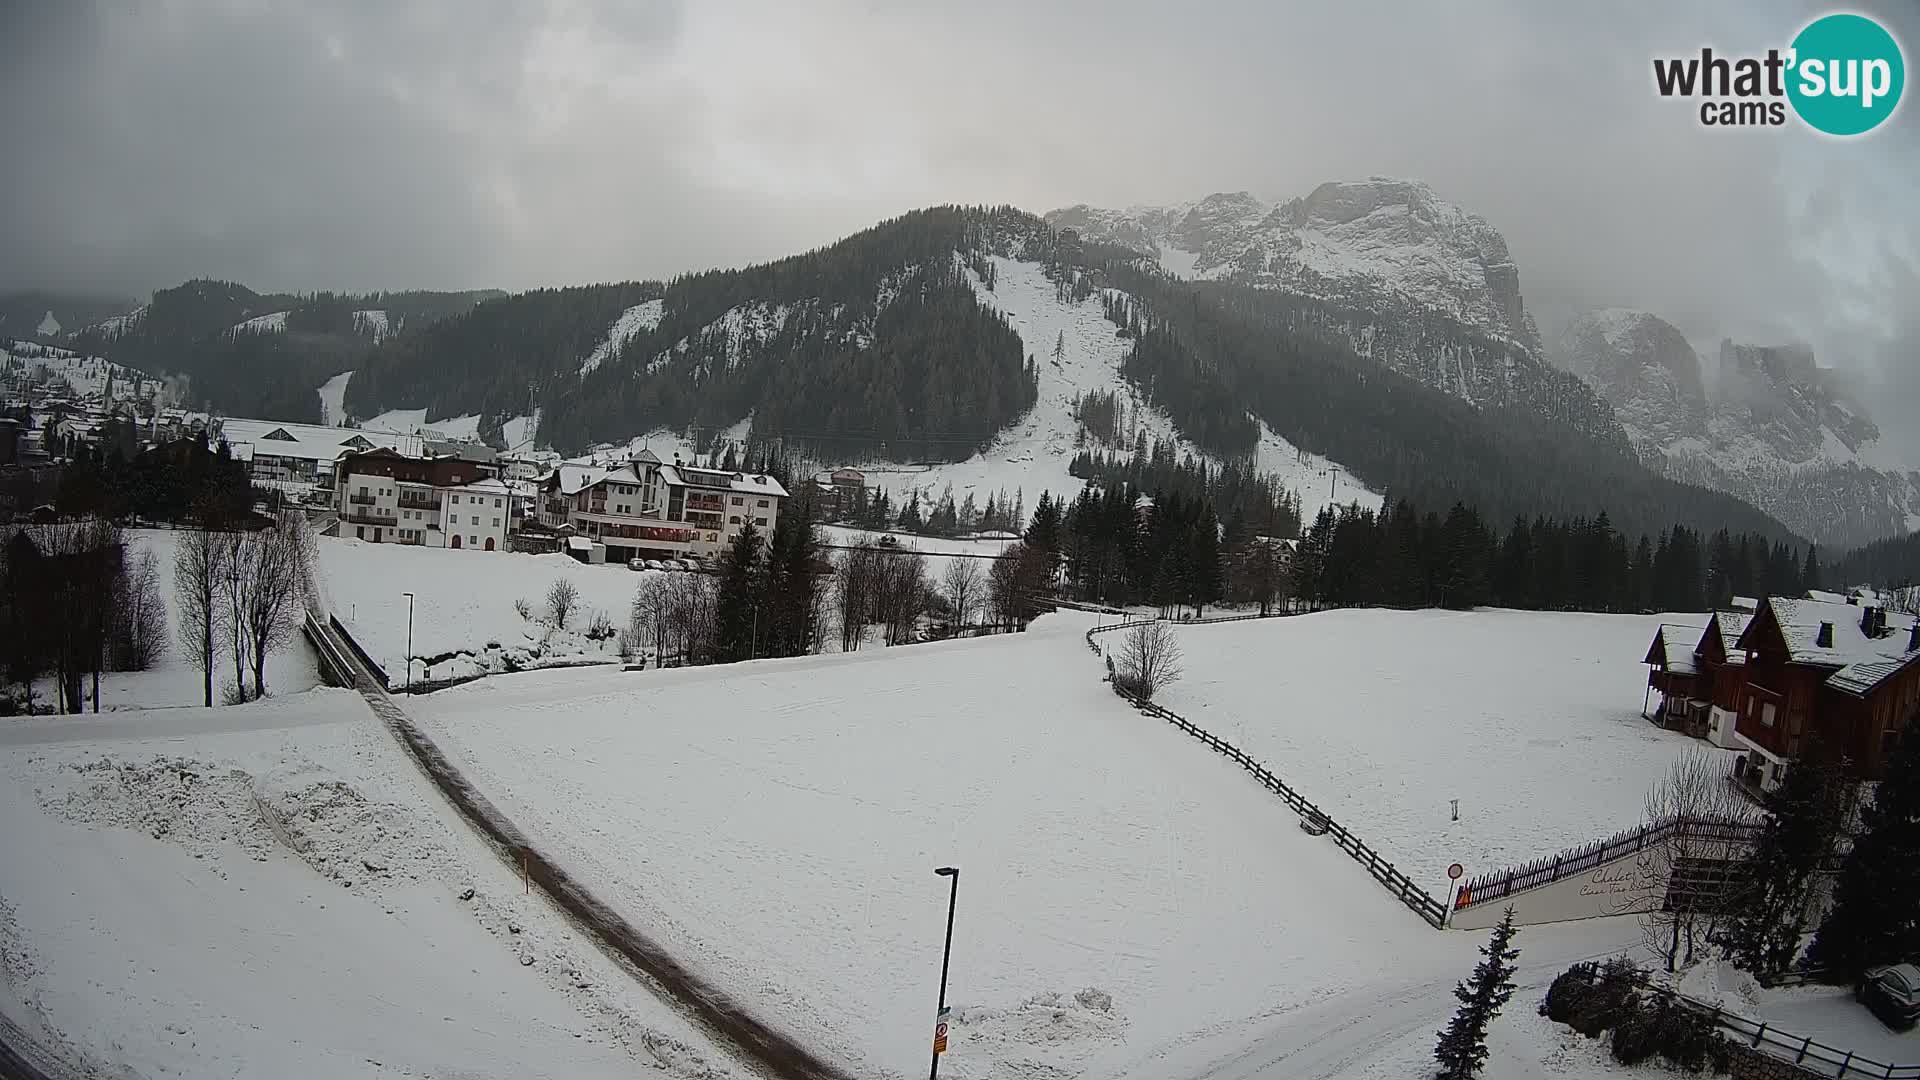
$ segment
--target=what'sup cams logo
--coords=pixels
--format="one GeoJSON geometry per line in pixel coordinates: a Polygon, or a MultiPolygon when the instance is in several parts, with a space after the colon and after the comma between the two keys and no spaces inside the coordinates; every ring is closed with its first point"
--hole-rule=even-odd
{"type": "Polygon", "coordinates": [[[1653,59],[1655,87],[1662,98],[1698,99],[1699,123],[1711,127],[1783,126],[1787,121],[1788,107],[1808,126],[1827,135],[1844,137],[1864,134],[1882,125],[1897,109],[1904,87],[1904,58],[1899,44],[1890,32],[1872,19],[1851,12],[1824,15],[1802,28],[1786,49],[1769,49],[1764,56],[1727,57],[1703,47],[1697,56],[1653,59]]]}

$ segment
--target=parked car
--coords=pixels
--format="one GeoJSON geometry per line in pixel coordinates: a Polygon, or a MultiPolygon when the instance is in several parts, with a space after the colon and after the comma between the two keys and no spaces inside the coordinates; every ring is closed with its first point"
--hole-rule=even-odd
{"type": "Polygon", "coordinates": [[[886,547],[895,547],[899,543],[898,538],[890,534],[880,536],[879,546],[886,547]]]}
{"type": "Polygon", "coordinates": [[[1883,1022],[1897,1029],[1911,1029],[1920,1019],[1920,966],[1908,963],[1876,967],[1866,970],[1856,988],[1856,998],[1869,1007],[1883,1022]]]}
{"type": "Polygon", "coordinates": [[[647,561],[639,558],[633,558],[628,561],[627,565],[630,570],[639,571],[650,568],[647,561]]]}

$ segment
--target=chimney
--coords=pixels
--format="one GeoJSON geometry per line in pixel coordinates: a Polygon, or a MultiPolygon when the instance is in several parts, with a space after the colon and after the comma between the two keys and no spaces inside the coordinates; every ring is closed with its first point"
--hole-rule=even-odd
{"type": "Polygon", "coordinates": [[[1833,638],[1834,624],[1830,622],[1821,622],[1815,641],[1816,647],[1829,648],[1833,647],[1833,638]]]}
{"type": "Polygon", "coordinates": [[[1909,639],[1907,647],[1907,651],[1911,652],[1916,649],[1920,649],[1920,620],[1917,620],[1910,628],[1909,639]]]}
{"type": "Polygon", "coordinates": [[[1874,617],[1874,607],[1868,606],[1862,609],[1862,614],[1860,618],[1860,626],[1863,634],[1870,639],[1875,636],[1874,617]]]}

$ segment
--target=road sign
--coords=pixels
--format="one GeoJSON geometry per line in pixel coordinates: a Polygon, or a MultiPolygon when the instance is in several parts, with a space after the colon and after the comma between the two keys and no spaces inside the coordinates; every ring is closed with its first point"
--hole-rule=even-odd
{"type": "Polygon", "coordinates": [[[937,1055],[945,1053],[948,1045],[948,1025],[949,1007],[941,1007],[934,1030],[933,1053],[937,1055]]]}
{"type": "Polygon", "coordinates": [[[1463,876],[1464,870],[1463,865],[1457,862],[1450,865],[1447,871],[1448,879],[1457,881],[1463,876]]]}

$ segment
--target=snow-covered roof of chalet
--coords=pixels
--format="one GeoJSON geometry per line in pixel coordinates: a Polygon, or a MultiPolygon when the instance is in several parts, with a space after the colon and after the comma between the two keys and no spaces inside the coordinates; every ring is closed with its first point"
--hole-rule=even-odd
{"type": "Polygon", "coordinates": [[[1694,648],[1703,631],[1704,627],[1662,623],[1656,631],[1658,654],[1651,647],[1646,662],[1651,663],[1656,662],[1656,655],[1665,671],[1681,674],[1694,674],[1696,670],[1694,656],[1694,648]]]}
{"type": "Polygon", "coordinates": [[[1757,598],[1739,596],[1732,596],[1731,605],[1737,612],[1753,613],[1757,609],[1758,603],[1757,598]]]}
{"type": "Polygon", "coordinates": [[[1844,594],[1812,589],[1808,589],[1804,595],[1804,599],[1811,601],[1823,603],[1844,604],[1848,603],[1848,597],[1844,594]]]}
{"type": "Polygon", "coordinates": [[[787,490],[773,477],[763,474],[753,474],[702,468],[683,464],[676,466],[662,466],[660,471],[669,483],[693,487],[729,490],[740,493],[783,498],[788,496],[787,490]]]}
{"type": "Polygon", "coordinates": [[[470,483],[458,486],[457,491],[464,493],[476,493],[505,495],[513,493],[511,487],[501,480],[489,477],[476,480],[470,483]]]}
{"type": "Polygon", "coordinates": [[[1867,607],[1849,603],[1779,597],[1768,597],[1765,602],[1781,630],[1793,662],[1839,667],[1858,662],[1905,658],[1908,634],[1915,621],[1913,617],[1890,612],[1885,615],[1888,634],[1870,639],[1859,625],[1867,607]],[[1832,623],[1831,645],[1821,646],[1817,641],[1822,623],[1832,623]]]}
{"type": "Polygon", "coordinates": [[[331,462],[344,452],[383,448],[417,456],[421,445],[419,437],[356,429],[231,417],[219,419],[220,436],[232,446],[237,456],[242,445],[250,447],[249,456],[262,455],[331,462]]]}
{"type": "Polygon", "coordinates": [[[560,494],[570,496],[576,494],[598,482],[610,473],[612,469],[601,466],[571,462],[564,462],[557,466],[553,475],[557,482],[560,494]]]}
{"type": "Polygon", "coordinates": [[[1731,612],[1717,611],[1711,616],[1713,625],[1721,636],[1721,644],[1728,663],[1735,664],[1743,664],[1746,656],[1735,648],[1736,643],[1753,617],[1751,613],[1738,611],[1731,612]]]}
{"type": "MultiPolygon", "coordinates": [[[[1916,660],[1920,660],[1920,651],[1915,651],[1898,658],[1890,658],[1861,661],[1846,666],[1827,677],[1826,684],[1847,693],[1862,695],[1884,680],[1916,660]]],[[[1907,634],[1898,635],[1904,644],[1907,634]]]]}

